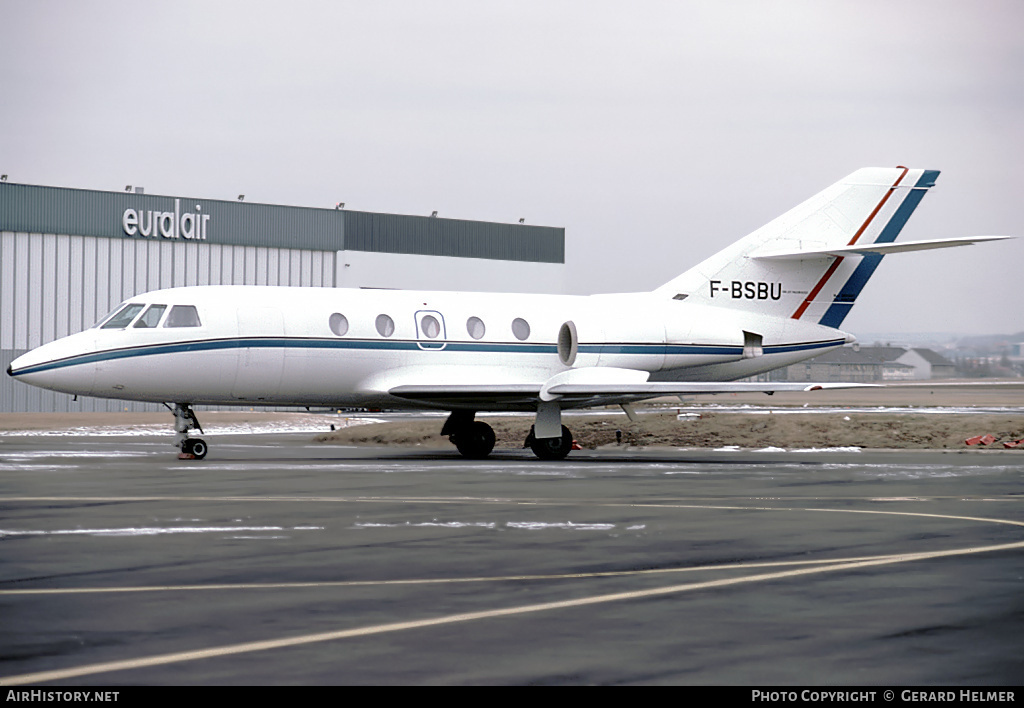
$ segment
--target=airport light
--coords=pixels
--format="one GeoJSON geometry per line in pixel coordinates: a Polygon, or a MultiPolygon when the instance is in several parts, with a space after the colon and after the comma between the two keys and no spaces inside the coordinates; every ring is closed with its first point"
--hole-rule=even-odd
{"type": "Polygon", "coordinates": [[[432,218],[436,218],[438,215],[438,210],[437,212],[436,210],[432,212],[431,217],[432,218]]]}
{"type": "Polygon", "coordinates": [[[237,199],[241,202],[242,201],[244,200],[245,196],[244,194],[239,194],[237,199]]]}

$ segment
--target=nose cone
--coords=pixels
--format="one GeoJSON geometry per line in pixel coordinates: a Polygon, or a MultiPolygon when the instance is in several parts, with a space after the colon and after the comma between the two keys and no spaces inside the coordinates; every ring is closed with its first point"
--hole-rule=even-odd
{"type": "Polygon", "coordinates": [[[18,381],[54,391],[74,394],[89,395],[92,391],[95,375],[95,366],[93,354],[95,350],[93,333],[87,331],[54,341],[32,350],[13,360],[7,369],[7,373],[18,381]]]}

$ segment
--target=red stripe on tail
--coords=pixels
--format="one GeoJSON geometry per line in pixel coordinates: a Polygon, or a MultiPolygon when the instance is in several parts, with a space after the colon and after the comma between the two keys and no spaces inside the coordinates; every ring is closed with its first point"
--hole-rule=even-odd
{"type": "MultiPolygon", "coordinates": [[[[843,260],[843,256],[837,256],[835,261],[833,262],[819,281],[810,292],[791,317],[793,319],[799,319],[803,314],[828,280],[834,273],[843,260]]],[[[861,226],[847,245],[851,246],[855,244],[908,172],[909,168],[899,166],[903,171],[861,226]]]]}

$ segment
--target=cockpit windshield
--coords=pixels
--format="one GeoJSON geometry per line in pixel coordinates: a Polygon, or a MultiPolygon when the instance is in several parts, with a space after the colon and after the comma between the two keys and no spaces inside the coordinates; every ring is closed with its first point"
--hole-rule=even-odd
{"type": "Polygon", "coordinates": [[[134,324],[134,328],[154,328],[161,326],[167,328],[198,327],[202,326],[197,307],[190,305],[177,305],[170,307],[170,311],[165,318],[168,308],[167,304],[122,303],[109,314],[100,320],[94,327],[102,329],[124,329],[134,324]]]}
{"type": "Polygon", "coordinates": [[[123,307],[101,325],[100,328],[105,329],[122,329],[127,327],[144,308],[145,304],[135,303],[131,303],[123,307]]]}
{"type": "Polygon", "coordinates": [[[115,307],[98,320],[95,323],[91,328],[98,328],[123,308],[126,303],[122,302],[115,307]]]}
{"type": "Polygon", "coordinates": [[[167,306],[162,304],[155,304],[150,306],[134,325],[135,328],[153,328],[157,326],[167,306]]]}

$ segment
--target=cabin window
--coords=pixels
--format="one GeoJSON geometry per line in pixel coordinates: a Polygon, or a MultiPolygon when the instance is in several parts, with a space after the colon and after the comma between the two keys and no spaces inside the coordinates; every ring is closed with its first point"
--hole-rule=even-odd
{"type": "Polygon", "coordinates": [[[196,307],[191,305],[177,305],[172,307],[163,326],[167,328],[201,327],[201,322],[196,307]]]}
{"type": "Polygon", "coordinates": [[[159,323],[167,306],[162,305],[151,305],[139,319],[133,327],[140,328],[155,328],[159,323]]]}
{"type": "Polygon", "coordinates": [[[484,336],[486,329],[483,321],[479,317],[473,316],[468,319],[466,325],[469,335],[474,339],[480,339],[484,336]]]}
{"type": "Polygon", "coordinates": [[[424,315],[420,321],[420,325],[423,335],[429,338],[437,338],[441,329],[440,324],[436,318],[431,315],[424,315]]]}
{"type": "Polygon", "coordinates": [[[347,319],[342,313],[334,313],[330,315],[329,322],[329,326],[332,332],[337,336],[344,336],[347,332],[349,328],[349,324],[347,319]]]}
{"type": "Polygon", "coordinates": [[[515,318],[512,323],[512,330],[515,337],[520,340],[526,340],[530,335],[530,326],[527,321],[521,318],[515,318]]]}
{"type": "Polygon", "coordinates": [[[122,329],[127,327],[144,308],[145,304],[129,304],[124,307],[106,322],[101,327],[105,329],[122,329]]]}
{"type": "Polygon", "coordinates": [[[381,314],[377,316],[375,323],[376,329],[381,336],[387,337],[391,337],[395,330],[395,324],[391,317],[385,314],[381,314]]]}

